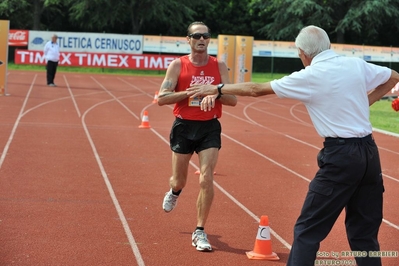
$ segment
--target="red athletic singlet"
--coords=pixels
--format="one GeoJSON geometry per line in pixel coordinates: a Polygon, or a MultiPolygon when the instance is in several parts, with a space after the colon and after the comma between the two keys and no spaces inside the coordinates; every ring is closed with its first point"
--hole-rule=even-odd
{"type": "MultiPolygon", "coordinates": [[[[207,65],[198,67],[194,66],[190,61],[188,55],[180,57],[181,63],[181,68],[177,86],[175,91],[184,91],[193,85],[200,84],[217,84],[221,83],[221,79],[217,59],[214,57],[210,56],[207,65]]],[[[220,101],[216,100],[214,109],[213,107],[211,111],[202,111],[200,108],[200,100],[198,97],[194,98],[190,97],[175,104],[173,113],[176,117],[187,120],[198,120],[203,121],[210,120],[214,118],[220,118],[222,113],[222,105],[220,101]]]]}

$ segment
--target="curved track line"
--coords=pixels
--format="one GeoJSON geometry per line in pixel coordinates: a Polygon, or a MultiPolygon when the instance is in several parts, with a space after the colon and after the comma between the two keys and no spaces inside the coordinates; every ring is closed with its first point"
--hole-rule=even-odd
{"type": "Polygon", "coordinates": [[[264,158],[285,170],[306,181],[310,182],[311,180],[285,166],[282,164],[268,157],[262,153],[257,151],[254,149],[227,135],[223,133],[222,134],[222,135],[234,142],[260,156],[264,158]]]}
{"type": "MultiPolygon", "coordinates": [[[[252,108],[255,110],[260,110],[251,106],[253,104],[248,104],[250,105],[245,105],[244,110],[243,109],[244,114],[247,119],[248,120],[246,120],[239,118],[240,120],[248,122],[248,123],[256,125],[260,127],[268,130],[277,134],[281,135],[308,146],[312,147],[316,149],[321,149],[318,147],[313,145],[306,142],[300,140],[289,135],[282,133],[271,128],[263,125],[250,118],[248,114],[247,115],[247,110],[248,108],[252,108]]],[[[232,116],[235,117],[229,113],[223,111],[224,114],[227,114],[232,116]]]]}
{"type": "Polygon", "coordinates": [[[303,104],[299,102],[300,103],[297,103],[291,106],[290,111],[291,116],[293,117],[297,120],[304,124],[308,125],[309,126],[313,126],[313,124],[307,122],[302,120],[303,119],[298,118],[294,113],[294,110],[297,106],[302,105],[303,105],[303,104]]]}
{"type": "Polygon", "coordinates": [[[253,105],[254,105],[261,102],[269,102],[270,104],[270,100],[267,100],[263,101],[259,101],[248,104],[246,106],[244,109],[245,116],[249,118],[247,119],[251,119],[247,116],[247,109],[250,108],[251,108],[260,112],[266,114],[276,117],[280,119],[289,121],[290,122],[295,123],[309,127],[313,127],[313,125],[306,122],[300,122],[296,120],[292,120],[287,118],[283,116],[277,115],[273,113],[269,112],[263,110],[252,106],[253,105]]]}
{"type": "MultiPolygon", "coordinates": [[[[23,116],[24,116],[28,113],[34,110],[47,104],[63,100],[71,98],[70,96],[66,96],[64,97],[63,97],[47,101],[46,101],[31,108],[26,110],[22,115],[23,116]]],[[[98,92],[96,92],[92,93],[84,94],[85,96],[94,94],[98,94],[98,92]]]]}

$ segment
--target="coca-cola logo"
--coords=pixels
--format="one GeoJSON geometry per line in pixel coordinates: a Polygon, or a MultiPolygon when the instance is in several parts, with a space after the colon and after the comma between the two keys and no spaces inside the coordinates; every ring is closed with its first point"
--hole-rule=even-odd
{"type": "Polygon", "coordinates": [[[9,40],[22,41],[27,39],[26,36],[26,31],[15,31],[17,32],[13,32],[9,33],[9,40]]]}

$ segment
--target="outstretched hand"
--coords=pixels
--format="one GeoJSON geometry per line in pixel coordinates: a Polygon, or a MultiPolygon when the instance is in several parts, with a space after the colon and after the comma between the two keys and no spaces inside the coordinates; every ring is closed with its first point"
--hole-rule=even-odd
{"type": "Polygon", "coordinates": [[[215,85],[193,85],[195,86],[191,87],[186,90],[189,97],[193,97],[211,95],[215,95],[218,93],[217,88],[215,85]]]}

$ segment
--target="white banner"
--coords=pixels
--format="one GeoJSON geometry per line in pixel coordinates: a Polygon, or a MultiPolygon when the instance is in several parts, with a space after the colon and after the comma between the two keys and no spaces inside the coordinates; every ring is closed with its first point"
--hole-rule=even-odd
{"type": "Polygon", "coordinates": [[[84,52],[107,53],[118,53],[141,54],[143,53],[143,35],[112,34],[96,33],[55,32],[41,31],[29,31],[29,35],[28,50],[43,51],[45,44],[50,40],[52,35],[55,34],[59,37],[57,41],[60,47],[60,51],[69,52],[84,52]]]}

